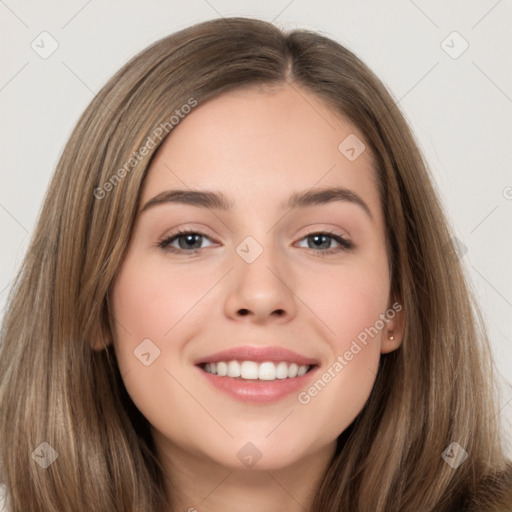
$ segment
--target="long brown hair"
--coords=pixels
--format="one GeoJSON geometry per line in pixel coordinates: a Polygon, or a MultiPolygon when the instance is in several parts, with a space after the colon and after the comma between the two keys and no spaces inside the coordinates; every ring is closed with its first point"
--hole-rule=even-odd
{"type": "Polygon", "coordinates": [[[512,466],[503,453],[493,367],[486,333],[451,240],[451,233],[419,149],[395,101],[376,76],[355,55],[335,41],[307,30],[283,31],[269,23],[253,19],[227,18],[200,23],[159,40],[131,60],[108,81],[81,116],[60,158],[27,253],[10,293],[1,335],[0,372],[0,480],[8,486],[12,512],[113,511],[160,512],[170,505],[164,491],[162,468],[155,455],[147,421],[133,405],[123,385],[111,343],[114,321],[109,309],[110,288],[128,243],[146,170],[165,136],[172,136],[173,116],[234,88],[288,84],[316,95],[359,128],[374,156],[386,226],[393,294],[405,306],[406,330],[401,348],[382,356],[376,382],[364,409],[339,437],[337,449],[314,500],[314,512],[479,511],[504,511],[512,509],[512,466]],[[458,468],[446,462],[445,451],[455,441],[469,456],[458,468]],[[104,341],[104,351],[91,350],[97,339],[104,341]]]}

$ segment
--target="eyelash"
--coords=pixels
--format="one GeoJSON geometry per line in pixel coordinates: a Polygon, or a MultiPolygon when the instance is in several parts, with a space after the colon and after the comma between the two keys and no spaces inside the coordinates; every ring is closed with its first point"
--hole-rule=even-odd
{"type": "MultiPolygon", "coordinates": [[[[303,240],[314,235],[323,235],[334,240],[339,243],[341,247],[332,249],[323,250],[308,248],[316,253],[316,255],[322,257],[335,254],[341,251],[349,251],[353,249],[353,244],[341,235],[334,232],[326,231],[314,231],[306,234],[301,240],[303,240]]],[[[207,235],[197,230],[180,230],[174,234],[160,241],[157,246],[169,253],[181,254],[185,253],[188,257],[201,252],[202,248],[189,250],[175,248],[170,246],[173,241],[183,236],[194,234],[202,237],[211,238],[207,235]]]]}

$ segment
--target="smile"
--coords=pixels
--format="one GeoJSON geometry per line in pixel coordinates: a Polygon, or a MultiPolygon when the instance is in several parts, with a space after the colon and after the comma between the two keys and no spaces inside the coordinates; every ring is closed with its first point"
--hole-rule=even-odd
{"type": "Polygon", "coordinates": [[[319,372],[320,361],[280,346],[263,346],[245,345],[224,350],[198,358],[193,362],[202,380],[212,389],[216,389],[226,396],[246,404],[269,404],[291,397],[307,387],[319,372]]]}
{"type": "Polygon", "coordinates": [[[244,380],[251,380],[270,381],[296,378],[305,375],[312,367],[312,365],[297,365],[299,364],[284,361],[278,362],[267,361],[259,362],[247,360],[243,361],[230,360],[232,361],[221,361],[209,363],[200,366],[205,372],[222,377],[238,378],[244,380]]]}

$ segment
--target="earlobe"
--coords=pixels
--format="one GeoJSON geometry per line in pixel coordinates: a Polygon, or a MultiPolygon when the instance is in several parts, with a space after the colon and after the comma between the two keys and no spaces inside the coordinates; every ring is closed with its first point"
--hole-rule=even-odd
{"type": "Polygon", "coordinates": [[[97,339],[91,343],[91,346],[92,350],[100,352],[107,349],[110,344],[110,342],[105,343],[103,339],[99,338],[101,339],[97,339]]]}
{"type": "Polygon", "coordinates": [[[399,338],[395,335],[393,331],[388,331],[382,341],[381,346],[381,353],[388,353],[393,351],[397,349],[401,344],[401,337],[399,338]]]}
{"type": "Polygon", "coordinates": [[[109,343],[105,344],[103,340],[104,339],[98,339],[90,344],[92,345],[91,346],[92,350],[99,351],[105,350],[108,347],[109,343]]]}
{"type": "Polygon", "coordinates": [[[399,348],[403,340],[405,325],[405,314],[403,306],[396,301],[393,305],[394,316],[388,320],[387,324],[382,333],[381,349],[381,353],[389,353],[399,348]],[[398,307],[394,308],[396,304],[398,307]]]}
{"type": "Polygon", "coordinates": [[[107,349],[113,342],[112,329],[110,326],[111,310],[110,295],[107,293],[106,300],[106,313],[93,329],[93,332],[90,337],[90,343],[91,349],[100,352],[107,349]]]}
{"type": "Polygon", "coordinates": [[[112,339],[110,335],[106,331],[105,333],[105,328],[98,327],[95,335],[92,335],[90,343],[91,349],[97,351],[101,351],[107,349],[110,344],[112,343],[112,339]]]}

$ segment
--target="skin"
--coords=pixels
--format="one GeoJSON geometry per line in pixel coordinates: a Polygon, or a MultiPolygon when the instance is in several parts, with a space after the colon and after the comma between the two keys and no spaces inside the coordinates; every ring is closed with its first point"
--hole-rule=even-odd
{"type": "Polygon", "coordinates": [[[241,511],[308,511],[322,474],[334,452],[336,439],[363,408],[374,385],[380,354],[397,349],[402,341],[403,309],[315,396],[306,404],[300,404],[296,392],[273,404],[242,403],[212,387],[193,365],[196,358],[239,345],[280,345],[320,361],[319,378],[344,353],[363,330],[373,325],[392,305],[382,210],[368,149],[352,162],[337,147],[351,132],[363,141],[360,131],[311,94],[295,86],[285,85],[272,91],[249,89],[226,93],[194,109],[168,137],[153,160],[142,190],[140,208],[164,190],[185,189],[220,191],[235,203],[230,212],[174,203],[159,205],[138,214],[125,258],[121,264],[111,293],[115,322],[114,345],[124,382],[132,400],[151,424],[157,452],[165,468],[176,510],[241,511]],[[334,186],[344,187],[359,195],[369,207],[371,217],[356,203],[337,201],[291,211],[279,206],[294,192],[334,186]],[[173,245],[181,254],[167,252],[157,244],[175,233],[178,227],[207,235],[191,246],[201,248],[200,252],[187,256],[186,239],[174,239],[173,245]],[[246,263],[235,250],[248,235],[254,238],[264,251],[253,263],[246,263]],[[134,351],[143,339],[150,339],[160,350],[160,355],[147,367],[134,356],[134,351]],[[347,252],[332,237],[319,241],[319,250],[309,234],[334,231],[354,243],[354,248],[347,252]],[[236,455],[250,441],[262,455],[255,465],[247,468],[236,455]],[[320,252],[333,248],[339,252],[321,257],[320,252]]]}

